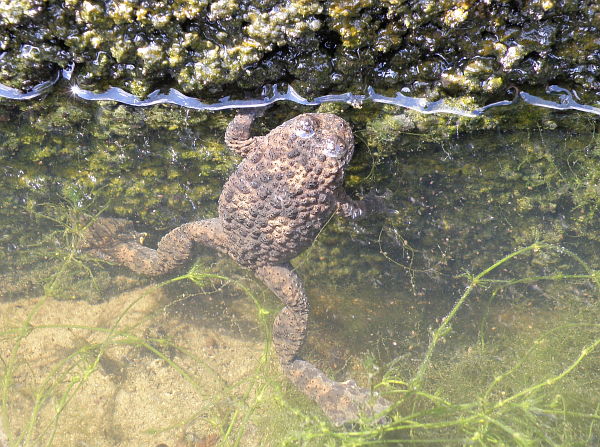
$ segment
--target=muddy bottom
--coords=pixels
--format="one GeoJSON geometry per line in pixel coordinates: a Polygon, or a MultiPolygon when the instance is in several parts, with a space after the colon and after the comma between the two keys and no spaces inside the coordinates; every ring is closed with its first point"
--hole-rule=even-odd
{"type": "MultiPolygon", "coordinates": [[[[25,445],[41,445],[51,441],[53,445],[72,446],[157,446],[212,445],[219,441],[225,427],[235,426],[240,409],[255,405],[268,380],[265,374],[278,378],[277,361],[265,357],[265,341],[258,333],[256,319],[247,323],[255,334],[250,337],[240,325],[237,330],[212,324],[204,325],[175,307],[162,288],[148,287],[122,294],[106,302],[95,305],[80,301],[59,301],[49,298],[32,298],[0,303],[0,325],[4,329],[0,347],[12,382],[8,397],[5,429],[11,440],[18,440],[25,445]]],[[[260,441],[253,434],[255,427],[252,421],[244,421],[243,437],[245,445],[259,445],[260,441]]],[[[257,314],[249,311],[249,319],[257,314]]]]}

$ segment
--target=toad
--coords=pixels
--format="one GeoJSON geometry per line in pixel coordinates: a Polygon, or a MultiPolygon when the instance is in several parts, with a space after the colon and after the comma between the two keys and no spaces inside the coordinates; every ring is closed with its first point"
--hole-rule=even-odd
{"type": "Polygon", "coordinates": [[[310,245],[330,218],[336,212],[346,217],[356,218],[381,208],[379,198],[370,194],[363,200],[352,200],[343,189],[344,170],[348,166],[354,150],[353,134],[349,123],[334,114],[318,113],[302,114],[280,125],[265,136],[252,136],[250,127],[257,113],[243,111],[229,123],[225,136],[226,145],[244,159],[224,185],[218,204],[218,217],[187,223],[175,228],[161,239],[156,250],[143,246],[131,222],[118,218],[101,218],[91,225],[86,243],[92,255],[147,275],[163,275],[189,259],[195,245],[207,246],[230,256],[242,266],[251,270],[283,302],[284,307],[274,321],[273,342],[285,376],[319,405],[330,420],[337,426],[355,420],[362,414],[375,415],[390,407],[387,401],[352,381],[338,382],[330,379],[313,364],[298,357],[306,337],[309,305],[301,280],[289,262],[310,245]]]}

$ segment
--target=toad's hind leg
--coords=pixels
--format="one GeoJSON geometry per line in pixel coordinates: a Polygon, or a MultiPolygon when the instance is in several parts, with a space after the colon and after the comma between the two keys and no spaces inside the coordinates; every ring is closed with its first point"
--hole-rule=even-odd
{"type": "Polygon", "coordinates": [[[373,416],[387,409],[390,403],[367,390],[359,387],[354,381],[338,382],[332,380],[311,363],[297,358],[298,353],[306,337],[309,306],[301,281],[289,265],[261,267],[255,271],[256,276],[264,282],[286,305],[275,319],[273,331],[274,345],[286,376],[304,393],[317,402],[329,419],[337,426],[358,419],[360,415],[373,416]]]}
{"type": "Polygon", "coordinates": [[[180,265],[190,257],[194,244],[199,244],[223,251],[226,239],[218,219],[216,218],[187,223],[172,230],[161,239],[156,250],[141,245],[141,234],[135,231],[131,222],[125,219],[113,218],[100,218],[89,226],[81,248],[90,254],[110,262],[125,266],[136,272],[153,276],[160,275],[168,272],[180,265]]]}

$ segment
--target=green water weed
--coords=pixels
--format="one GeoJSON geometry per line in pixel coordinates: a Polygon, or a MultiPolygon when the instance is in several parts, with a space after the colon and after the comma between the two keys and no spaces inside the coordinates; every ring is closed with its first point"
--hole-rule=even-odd
{"type": "MultiPolygon", "coordinates": [[[[598,428],[600,401],[590,393],[589,387],[598,366],[597,352],[600,347],[600,326],[597,322],[598,302],[584,308],[586,315],[572,322],[573,314],[558,314],[555,326],[529,339],[527,345],[517,346],[526,339],[519,337],[513,340],[474,344],[463,355],[453,349],[454,356],[441,353],[439,347],[451,339],[459,312],[478,289],[497,297],[503,289],[519,284],[543,281],[587,281],[596,285],[596,300],[598,296],[598,271],[591,268],[576,254],[562,247],[542,242],[536,242],[509,254],[476,275],[467,275],[468,285],[438,326],[430,331],[430,341],[417,367],[412,370],[406,367],[404,357],[391,361],[381,383],[374,388],[398,399],[388,412],[389,422],[379,425],[364,424],[359,430],[335,432],[328,427],[320,427],[289,437],[288,444],[359,446],[409,445],[546,446],[588,445],[600,436],[598,428]],[[555,252],[571,258],[585,273],[571,274],[559,273],[533,277],[500,280],[490,277],[514,259],[545,251],[555,252]],[[477,380],[470,381],[468,374],[481,375],[477,380]]],[[[487,336],[479,333],[479,342],[487,336]]]]}

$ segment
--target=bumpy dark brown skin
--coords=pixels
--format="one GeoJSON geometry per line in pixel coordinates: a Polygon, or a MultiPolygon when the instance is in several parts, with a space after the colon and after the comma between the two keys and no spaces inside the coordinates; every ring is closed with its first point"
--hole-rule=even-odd
{"type": "Polygon", "coordinates": [[[255,116],[251,111],[237,115],[228,126],[225,137],[226,145],[245,158],[225,184],[219,200],[219,217],[185,224],[171,231],[159,243],[157,251],[143,246],[130,222],[122,219],[103,218],[92,224],[85,248],[103,259],[124,265],[137,272],[150,275],[159,275],[172,270],[190,257],[194,244],[204,245],[228,254],[240,264],[250,269],[281,299],[285,306],[275,320],[273,331],[274,345],[286,376],[302,391],[316,401],[334,424],[339,425],[357,419],[360,414],[373,415],[383,411],[390,405],[387,401],[356,385],[353,381],[335,382],[310,363],[297,358],[306,337],[309,306],[301,281],[288,262],[309,246],[334,212],[353,218],[359,217],[375,206],[373,201],[354,201],[345,194],[342,186],[345,169],[351,159],[354,146],[352,132],[347,122],[333,114],[304,114],[291,119],[264,136],[252,136],[249,129],[255,116]]]}

